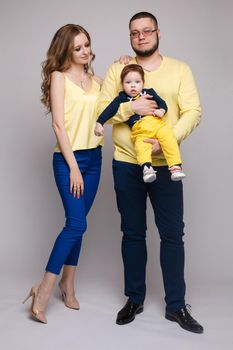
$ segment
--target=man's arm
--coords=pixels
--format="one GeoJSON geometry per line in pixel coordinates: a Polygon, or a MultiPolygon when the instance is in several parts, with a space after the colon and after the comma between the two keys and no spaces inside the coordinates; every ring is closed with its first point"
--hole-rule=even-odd
{"type": "Polygon", "coordinates": [[[156,93],[154,89],[150,88],[151,89],[146,89],[147,94],[151,95],[152,97],[153,95],[153,99],[157,104],[157,108],[159,109],[163,109],[165,112],[166,113],[168,109],[167,106],[166,102],[156,93]]]}
{"type": "MultiPolygon", "coordinates": [[[[122,88],[120,78],[121,71],[123,67],[118,63],[114,63],[116,64],[111,65],[108,70],[102,86],[98,102],[98,114],[102,114],[101,113],[113,99],[117,96],[119,92],[122,88]]],[[[116,123],[121,123],[127,121],[131,116],[135,114],[144,115],[153,115],[155,109],[157,105],[147,94],[134,101],[126,102],[121,104],[118,110],[116,115],[111,119],[111,122],[116,123]]]]}
{"type": "Polygon", "coordinates": [[[190,68],[187,66],[185,66],[182,76],[178,96],[178,103],[180,110],[180,117],[173,129],[178,142],[180,143],[182,141],[197,127],[200,122],[201,116],[201,109],[199,97],[195,82],[190,68]]]}

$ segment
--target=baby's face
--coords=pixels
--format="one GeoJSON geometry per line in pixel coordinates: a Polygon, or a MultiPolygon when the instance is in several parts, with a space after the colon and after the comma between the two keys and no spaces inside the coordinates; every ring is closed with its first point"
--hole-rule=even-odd
{"type": "Polygon", "coordinates": [[[133,97],[137,96],[142,90],[143,88],[143,81],[141,75],[137,72],[131,71],[133,72],[129,72],[125,77],[123,81],[123,89],[128,96],[133,97]]]}

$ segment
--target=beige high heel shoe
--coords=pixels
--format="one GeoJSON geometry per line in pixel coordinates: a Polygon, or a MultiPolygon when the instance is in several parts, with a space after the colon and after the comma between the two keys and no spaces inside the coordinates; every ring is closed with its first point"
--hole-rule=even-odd
{"type": "Polygon", "coordinates": [[[59,285],[58,283],[61,293],[62,299],[66,307],[76,310],[79,310],[80,308],[80,307],[79,303],[75,297],[72,297],[72,300],[67,300],[69,299],[66,293],[62,287],[60,282],[59,285]]]}
{"type": "Polygon", "coordinates": [[[28,295],[22,303],[24,304],[30,297],[32,297],[32,301],[30,309],[31,315],[34,319],[42,323],[47,324],[47,320],[43,312],[38,310],[39,309],[35,309],[35,303],[36,299],[38,296],[38,291],[39,287],[33,286],[30,291],[28,295]]]}

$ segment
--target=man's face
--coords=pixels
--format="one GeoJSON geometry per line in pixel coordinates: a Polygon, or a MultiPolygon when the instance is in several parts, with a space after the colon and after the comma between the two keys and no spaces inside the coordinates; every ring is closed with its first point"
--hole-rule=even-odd
{"type": "Polygon", "coordinates": [[[160,32],[157,28],[154,22],[151,18],[140,18],[142,19],[137,19],[131,22],[130,28],[131,40],[131,45],[137,56],[142,57],[148,57],[152,55],[158,48],[159,44],[160,32]]]}

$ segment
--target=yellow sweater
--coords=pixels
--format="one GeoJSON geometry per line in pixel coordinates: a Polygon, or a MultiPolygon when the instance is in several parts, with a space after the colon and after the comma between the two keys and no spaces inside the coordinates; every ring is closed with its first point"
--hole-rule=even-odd
{"type": "MultiPolygon", "coordinates": [[[[71,145],[72,151],[79,150],[95,148],[99,145],[103,145],[103,138],[94,135],[94,130],[95,124],[97,117],[97,101],[99,94],[100,90],[100,86],[92,77],[92,85],[89,91],[85,92],[81,87],[74,83],[65,75],[65,86],[64,109],[64,119],[65,126],[71,145]]],[[[58,143],[55,148],[55,152],[61,152],[58,143]]]]}
{"type": "MultiPolygon", "coordinates": [[[[166,101],[168,107],[168,111],[163,119],[172,127],[178,143],[182,141],[196,128],[200,121],[201,113],[200,101],[194,79],[191,71],[188,65],[178,60],[163,56],[162,62],[159,68],[155,71],[149,72],[144,70],[145,76],[144,88],[154,88],[158,95],[166,101]]],[[[121,104],[117,114],[110,120],[113,124],[113,141],[115,149],[114,156],[116,160],[137,164],[134,146],[131,140],[131,129],[124,123],[130,116],[134,114],[131,109],[131,102],[127,102],[121,104]]],[[[98,116],[105,108],[118,94],[122,89],[120,78],[121,71],[124,66],[119,63],[113,63],[108,70],[100,92],[98,107],[98,116]]],[[[162,153],[153,158],[153,165],[161,166],[166,165],[166,161],[162,153]]],[[[135,59],[129,63],[137,63],[135,59]]]]}

